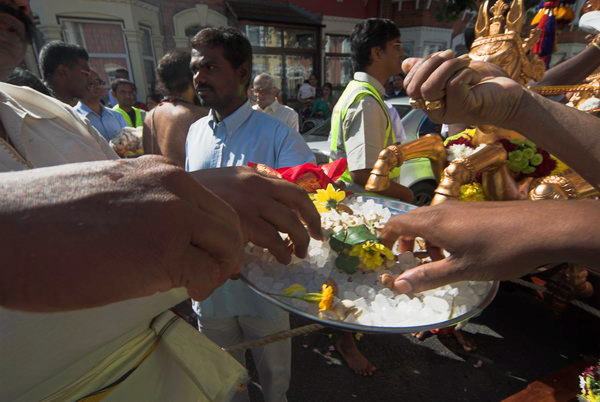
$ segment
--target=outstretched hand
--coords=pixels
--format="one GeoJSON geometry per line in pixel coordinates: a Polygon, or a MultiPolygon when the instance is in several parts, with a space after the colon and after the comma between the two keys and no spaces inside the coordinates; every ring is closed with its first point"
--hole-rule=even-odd
{"type": "Polygon", "coordinates": [[[196,180],[213,191],[233,207],[240,217],[246,239],[261,247],[267,248],[281,263],[288,264],[291,260],[291,252],[286,243],[277,232],[287,233],[292,241],[294,254],[301,258],[306,256],[310,239],[309,235],[316,239],[322,239],[320,216],[306,192],[298,186],[284,180],[262,176],[252,169],[247,167],[231,167],[229,168],[207,169],[190,173],[196,180]]]}
{"type": "Polygon", "coordinates": [[[435,206],[419,208],[407,213],[393,216],[383,228],[381,238],[385,245],[391,247],[399,239],[400,251],[413,251],[410,246],[416,237],[424,238],[428,244],[446,249],[452,255],[406,271],[395,279],[394,288],[398,293],[414,293],[465,280],[503,280],[516,278],[531,272],[539,266],[551,263],[595,261],[593,245],[574,239],[578,236],[593,236],[594,227],[581,224],[598,213],[598,206],[596,201],[551,201],[471,202],[448,201],[435,206]],[[548,217],[554,217],[555,221],[549,225],[548,217]]]}
{"type": "Polygon", "coordinates": [[[515,115],[519,108],[520,101],[525,91],[521,85],[507,76],[503,70],[494,64],[462,58],[455,58],[453,51],[447,50],[423,59],[413,58],[406,59],[403,63],[402,68],[407,75],[403,82],[407,93],[413,99],[422,99],[428,101],[444,100],[444,107],[426,112],[432,120],[442,123],[459,123],[475,125],[482,124],[489,124],[504,127],[515,115]]]}
{"type": "Polygon", "coordinates": [[[0,192],[5,195],[0,210],[0,219],[3,223],[0,233],[5,240],[4,246],[15,251],[5,258],[6,268],[2,272],[0,291],[2,305],[10,308],[33,311],[55,311],[94,307],[132,298],[146,296],[184,286],[192,298],[202,300],[232,275],[239,271],[243,247],[243,238],[239,217],[229,205],[192,179],[187,173],[163,157],[147,156],[138,159],[81,163],[0,174],[0,192]]]}

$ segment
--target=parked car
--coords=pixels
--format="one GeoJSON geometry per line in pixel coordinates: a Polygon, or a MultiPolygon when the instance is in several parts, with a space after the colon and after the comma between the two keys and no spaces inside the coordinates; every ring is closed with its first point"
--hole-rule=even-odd
{"type": "MultiPolygon", "coordinates": [[[[420,206],[431,203],[437,185],[437,181],[433,173],[430,162],[427,158],[419,158],[407,161],[401,166],[400,180],[401,184],[411,189],[414,195],[413,204],[420,206]]],[[[409,98],[403,97],[385,100],[395,107],[401,117],[406,136],[406,142],[414,141],[424,135],[433,133],[440,135],[441,125],[431,121],[422,110],[412,110],[409,104],[409,98]]],[[[315,155],[318,164],[328,163],[330,152],[328,138],[332,122],[328,118],[323,123],[304,133],[303,137],[315,155]]]]}

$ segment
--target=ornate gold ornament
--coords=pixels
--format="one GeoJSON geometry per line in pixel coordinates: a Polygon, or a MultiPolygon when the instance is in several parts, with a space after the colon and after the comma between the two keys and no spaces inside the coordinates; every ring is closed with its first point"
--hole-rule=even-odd
{"type": "Polygon", "coordinates": [[[521,83],[525,84],[531,80],[540,80],[545,70],[543,61],[531,51],[540,34],[539,30],[533,29],[527,39],[522,39],[520,34],[525,18],[523,0],[515,0],[509,5],[502,0],[498,0],[490,9],[488,0],[486,0],[480,7],[475,29],[475,38],[469,56],[472,60],[486,61],[500,66],[508,73],[510,77],[521,83]]]}

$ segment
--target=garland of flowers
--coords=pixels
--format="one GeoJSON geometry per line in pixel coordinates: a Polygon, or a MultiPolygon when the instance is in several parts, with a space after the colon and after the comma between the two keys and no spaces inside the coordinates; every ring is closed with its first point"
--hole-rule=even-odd
{"type": "Polygon", "coordinates": [[[583,372],[579,377],[579,381],[580,385],[581,395],[586,401],[593,402],[600,402],[600,360],[597,365],[586,368],[583,372]]]}
{"type": "Polygon", "coordinates": [[[498,142],[504,147],[508,154],[508,158],[507,165],[510,170],[517,175],[517,180],[526,177],[538,178],[547,176],[557,167],[556,159],[552,158],[548,152],[536,146],[533,142],[526,140],[512,139],[514,140],[500,139],[498,142]]]}

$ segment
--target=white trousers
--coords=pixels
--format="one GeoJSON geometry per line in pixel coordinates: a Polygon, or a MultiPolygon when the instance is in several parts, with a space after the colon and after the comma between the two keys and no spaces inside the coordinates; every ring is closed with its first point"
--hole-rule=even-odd
{"type": "MultiPolygon", "coordinates": [[[[285,320],[273,321],[265,320],[257,317],[244,315],[235,317],[223,318],[199,318],[199,328],[206,336],[221,347],[228,347],[239,343],[256,339],[281,331],[290,329],[288,315],[285,320]]],[[[286,393],[288,389],[291,376],[291,339],[271,343],[263,347],[255,348],[251,350],[258,373],[263,395],[266,402],[287,402],[286,393]]],[[[239,402],[249,401],[248,391],[236,393],[232,401],[239,402]]],[[[245,367],[245,352],[238,352],[231,355],[245,367]]]]}

